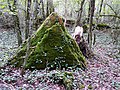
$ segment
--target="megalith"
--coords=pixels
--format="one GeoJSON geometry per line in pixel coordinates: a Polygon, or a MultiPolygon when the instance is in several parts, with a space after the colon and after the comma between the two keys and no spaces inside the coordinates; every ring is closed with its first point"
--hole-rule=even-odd
{"type": "MultiPolygon", "coordinates": [[[[31,36],[30,40],[30,44],[29,53],[25,66],[26,69],[43,69],[47,67],[48,66],[58,68],[66,68],[70,66],[78,66],[84,69],[86,67],[86,63],[85,58],[82,54],[79,48],[79,47],[76,42],[69,34],[67,30],[64,26],[63,18],[58,15],[58,14],[54,12],[49,15],[39,28],[34,34],[34,35],[31,36]]],[[[28,41],[24,42],[22,46],[18,50],[16,54],[13,58],[8,61],[8,63],[13,65],[17,67],[19,67],[23,66],[24,61],[26,53],[27,47],[27,42],[28,41]]]]}

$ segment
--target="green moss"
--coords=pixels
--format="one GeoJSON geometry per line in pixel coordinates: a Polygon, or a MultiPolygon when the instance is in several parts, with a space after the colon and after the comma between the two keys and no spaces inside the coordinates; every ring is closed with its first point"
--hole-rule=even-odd
{"type": "MultiPolygon", "coordinates": [[[[62,30],[60,26],[61,25],[53,25],[52,27],[47,30],[46,31],[46,32],[41,40],[41,42],[38,42],[35,49],[30,56],[28,62],[32,62],[34,60],[39,62],[40,59],[42,63],[38,65],[40,65],[42,68],[43,62],[45,66],[44,67],[46,66],[46,61],[49,61],[47,62],[52,63],[54,61],[58,62],[63,66],[65,67],[66,65],[66,63],[70,65],[77,65],[79,63],[80,65],[79,59],[81,59],[82,61],[83,57],[79,57],[82,55],[80,55],[81,53],[77,46],[77,44],[73,41],[75,40],[71,40],[70,37],[71,36],[66,35],[70,38],[67,38],[65,34],[62,30]],[[71,45],[74,43],[76,45],[71,45]],[[77,52],[79,51],[79,53],[75,53],[77,52]]],[[[35,66],[36,68],[36,65],[32,65],[35,63],[31,63],[30,67],[31,66],[35,66]]]]}
{"type": "MultiPolygon", "coordinates": [[[[85,68],[86,64],[85,63],[85,59],[82,54],[80,50],[78,45],[77,44],[68,33],[63,24],[62,18],[57,15],[56,13],[52,13],[43,23],[39,29],[37,31],[31,38],[30,45],[30,53],[26,64],[26,68],[33,69],[44,69],[47,65],[48,64],[50,65],[55,64],[59,64],[61,68],[62,67],[75,66],[79,66],[83,68],[85,68]]],[[[23,57],[25,57],[26,51],[26,42],[22,45],[21,49],[19,49],[17,54],[11,61],[12,64],[17,62],[17,65],[15,66],[20,66],[24,63],[20,63],[24,61],[23,57]]]]}
{"type": "Polygon", "coordinates": [[[51,80],[52,79],[53,82],[59,84],[63,84],[65,86],[66,90],[72,90],[73,83],[74,79],[73,73],[71,72],[66,72],[68,71],[65,72],[57,70],[57,71],[53,73],[49,73],[48,76],[51,80]]]}
{"type": "Polygon", "coordinates": [[[80,84],[79,87],[80,90],[86,87],[85,86],[84,84],[80,84]]]}
{"type": "Polygon", "coordinates": [[[19,58],[15,57],[14,58],[11,62],[11,64],[13,64],[18,67],[21,67],[22,63],[23,65],[24,58],[20,57],[19,58]],[[16,60],[17,58],[17,62],[16,60]]]}
{"type": "Polygon", "coordinates": [[[91,84],[90,86],[89,84],[88,89],[92,90],[93,88],[91,84]]]}
{"type": "Polygon", "coordinates": [[[106,29],[110,28],[110,26],[106,24],[102,23],[98,24],[97,25],[97,29],[101,30],[102,29],[106,29]]]}
{"type": "Polygon", "coordinates": [[[72,90],[72,88],[74,77],[72,73],[70,72],[64,72],[63,81],[64,86],[65,84],[66,90],[72,90]]]}
{"type": "Polygon", "coordinates": [[[89,29],[89,25],[88,24],[84,24],[83,27],[84,31],[82,32],[87,33],[88,29],[89,29]]]}

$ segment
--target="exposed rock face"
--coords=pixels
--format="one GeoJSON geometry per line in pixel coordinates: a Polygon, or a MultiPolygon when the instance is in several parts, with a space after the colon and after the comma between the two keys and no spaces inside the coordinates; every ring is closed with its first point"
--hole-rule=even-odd
{"type": "MultiPolygon", "coordinates": [[[[61,67],[76,66],[80,66],[81,68],[85,68],[86,65],[84,56],[82,54],[80,50],[78,45],[77,44],[73,38],[72,40],[72,38],[67,31],[64,26],[63,19],[55,13],[53,13],[49,15],[49,16],[43,23],[37,31],[34,36],[31,37],[30,44],[30,49],[29,56],[26,63],[25,68],[34,69],[43,69],[47,66],[45,65],[50,65],[52,67],[61,67]]],[[[9,64],[12,64],[19,67],[23,65],[24,58],[26,53],[26,46],[27,48],[26,42],[21,46],[23,47],[19,49],[17,53],[9,62],[9,64]]]]}

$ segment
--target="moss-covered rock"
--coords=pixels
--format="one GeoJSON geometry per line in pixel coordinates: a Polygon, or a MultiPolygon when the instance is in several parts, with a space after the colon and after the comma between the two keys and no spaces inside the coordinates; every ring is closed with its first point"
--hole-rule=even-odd
{"type": "Polygon", "coordinates": [[[65,86],[66,90],[72,90],[73,84],[74,78],[75,80],[73,73],[72,72],[64,71],[66,72],[57,70],[56,72],[50,73],[48,75],[49,78],[52,79],[53,83],[57,84],[55,83],[59,84],[63,84],[65,86]]]}
{"type": "MultiPolygon", "coordinates": [[[[30,46],[29,55],[26,63],[25,68],[34,69],[43,69],[47,66],[45,65],[50,65],[52,67],[61,67],[76,66],[80,66],[81,68],[85,68],[86,64],[85,63],[85,59],[80,50],[76,42],[74,41],[65,28],[63,23],[63,19],[55,13],[53,13],[49,15],[49,16],[43,23],[34,35],[31,37],[30,42],[30,46]]],[[[15,56],[10,60],[9,59],[9,64],[12,64],[18,67],[22,66],[23,64],[26,53],[26,51],[27,45],[25,41],[24,43],[21,48],[20,48],[15,56]]]]}

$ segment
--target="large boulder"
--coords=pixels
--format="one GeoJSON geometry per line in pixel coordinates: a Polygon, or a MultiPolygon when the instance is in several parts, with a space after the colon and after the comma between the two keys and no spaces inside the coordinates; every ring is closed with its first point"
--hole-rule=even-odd
{"type": "MultiPolygon", "coordinates": [[[[29,55],[26,62],[25,68],[34,69],[42,69],[46,68],[47,65],[51,67],[65,67],[65,68],[69,66],[79,66],[84,69],[86,66],[85,59],[80,50],[79,47],[75,41],[69,34],[64,26],[63,19],[55,13],[51,13],[46,19],[40,27],[36,32],[31,38],[30,40],[30,44],[29,55]]],[[[21,48],[20,48],[15,56],[10,60],[9,59],[9,64],[15,65],[15,66],[19,67],[23,65],[24,59],[26,54],[27,42],[24,42],[24,43],[21,48]]]]}

